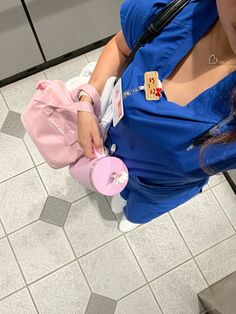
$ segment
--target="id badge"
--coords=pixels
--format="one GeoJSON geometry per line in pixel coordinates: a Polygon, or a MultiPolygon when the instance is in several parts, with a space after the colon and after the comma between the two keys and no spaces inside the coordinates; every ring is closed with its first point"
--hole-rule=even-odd
{"type": "Polygon", "coordinates": [[[111,97],[112,97],[113,116],[113,127],[115,127],[117,125],[124,115],[123,101],[122,94],[122,86],[121,77],[113,88],[111,97]]]}

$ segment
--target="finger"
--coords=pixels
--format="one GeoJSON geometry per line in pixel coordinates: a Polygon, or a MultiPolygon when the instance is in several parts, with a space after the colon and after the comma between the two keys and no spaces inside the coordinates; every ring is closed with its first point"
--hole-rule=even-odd
{"type": "Polygon", "coordinates": [[[93,136],[93,142],[95,147],[98,152],[102,153],[103,149],[103,142],[99,132],[98,131],[94,133],[93,136]]]}
{"type": "Polygon", "coordinates": [[[95,158],[95,156],[93,150],[92,139],[90,136],[89,139],[85,140],[81,140],[81,146],[83,149],[83,153],[84,157],[89,158],[87,159],[91,159],[95,158]]]}

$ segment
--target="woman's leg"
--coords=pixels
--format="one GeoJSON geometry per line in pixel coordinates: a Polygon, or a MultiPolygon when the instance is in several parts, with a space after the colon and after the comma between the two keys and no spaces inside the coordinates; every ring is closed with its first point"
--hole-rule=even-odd
{"type": "Polygon", "coordinates": [[[146,197],[140,193],[140,194],[133,191],[130,191],[129,196],[127,200],[127,203],[124,209],[124,213],[127,220],[133,223],[140,224],[144,224],[165,213],[166,211],[158,208],[158,204],[151,201],[146,197]]]}

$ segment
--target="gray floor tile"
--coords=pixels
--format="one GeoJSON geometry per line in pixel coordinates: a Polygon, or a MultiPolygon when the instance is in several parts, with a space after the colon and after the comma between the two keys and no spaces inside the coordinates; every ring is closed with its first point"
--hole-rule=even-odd
{"type": "Polygon", "coordinates": [[[34,306],[32,301],[26,288],[25,288],[1,301],[0,302],[0,313],[3,314],[35,314],[37,313],[34,306]]]}
{"type": "Polygon", "coordinates": [[[39,221],[13,234],[9,237],[23,272],[28,283],[29,283],[47,274],[73,260],[74,256],[68,242],[62,229],[47,223],[39,221]]]}
{"type": "Polygon", "coordinates": [[[40,216],[40,220],[53,224],[58,226],[63,227],[69,211],[72,204],[68,202],[60,199],[49,196],[46,201],[45,205],[42,212],[40,216]]]}
{"type": "Polygon", "coordinates": [[[211,249],[207,251],[196,257],[196,260],[202,271],[209,284],[209,285],[213,284],[218,281],[232,273],[236,271],[236,236],[233,237],[225,241],[211,249]]]}
{"type": "Polygon", "coordinates": [[[142,226],[139,228],[127,234],[127,238],[139,262],[141,267],[149,281],[154,279],[174,267],[190,258],[191,256],[186,247],[182,239],[169,215],[170,214],[164,214],[151,222],[142,226]]]}
{"type": "Polygon", "coordinates": [[[234,233],[234,231],[231,225],[228,220],[225,216],[212,191],[210,190],[196,196],[184,204],[173,210],[171,213],[181,232],[191,251],[195,255],[208,248],[218,243],[234,233]]]}
{"type": "Polygon", "coordinates": [[[2,125],[5,120],[6,117],[8,113],[8,109],[3,98],[1,94],[0,95],[0,130],[2,126],[2,125]]]}
{"type": "Polygon", "coordinates": [[[20,138],[23,138],[26,132],[20,118],[21,115],[18,113],[13,111],[9,111],[7,116],[4,122],[0,131],[3,133],[20,138]]]}
{"type": "Polygon", "coordinates": [[[0,182],[9,178],[34,166],[22,140],[2,133],[0,133],[0,145],[1,149],[0,160],[1,167],[0,168],[0,182]]]}
{"type": "Polygon", "coordinates": [[[116,307],[115,314],[161,314],[161,313],[160,309],[155,300],[148,286],[146,286],[142,288],[129,295],[118,302],[116,307]]]}
{"type": "Polygon", "coordinates": [[[36,84],[37,84],[39,80],[44,80],[45,76],[43,72],[41,72],[36,74],[6,86],[1,88],[2,93],[10,109],[16,112],[22,113],[28,105],[32,97],[36,90],[36,84]]]}
{"type": "Polygon", "coordinates": [[[171,314],[175,313],[182,314],[199,314],[200,308],[197,293],[208,287],[204,280],[200,272],[195,263],[191,260],[175,269],[163,276],[159,278],[151,283],[151,287],[162,309],[165,314],[171,314]]]}
{"type": "Polygon", "coordinates": [[[88,64],[88,60],[86,59],[85,55],[81,55],[81,56],[75,58],[58,65],[45,70],[45,73],[48,79],[53,80],[61,80],[66,81],[72,78],[79,76],[83,68],[88,64]]]}
{"type": "Polygon", "coordinates": [[[25,284],[15,259],[8,242],[6,238],[0,240],[0,299],[23,287],[25,284]]]}
{"type": "Polygon", "coordinates": [[[213,192],[230,220],[234,227],[236,228],[236,196],[233,190],[227,181],[226,181],[212,188],[213,192]]]}
{"type": "Polygon", "coordinates": [[[71,202],[75,201],[93,192],[93,191],[87,189],[78,183],[75,179],[70,176],[69,172],[68,167],[65,167],[60,169],[56,169],[50,168],[46,163],[37,167],[40,174],[44,182],[49,195],[71,202]]]}
{"type": "Polygon", "coordinates": [[[104,196],[95,193],[73,204],[70,211],[65,225],[65,229],[68,236],[77,256],[80,256],[113,239],[121,234],[118,230],[117,226],[117,222],[114,217],[104,197],[104,196]]]}
{"type": "Polygon", "coordinates": [[[80,314],[84,314],[90,297],[90,291],[84,278],[77,262],[74,262],[46,277],[39,281],[34,284],[30,285],[30,290],[35,301],[37,307],[40,313],[45,314],[80,314]]]}
{"type": "Polygon", "coordinates": [[[0,185],[0,192],[1,206],[0,217],[2,221],[7,233],[9,233],[18,229],[38,219],[42,210],[47,197],[47,195],[37,173],[35,169],[32,169],[28,171],[5,182],[0,185]]]}
{"type": "Polygon", "coordinates": [[[116,305],[116,301],[105,297],[100,295],[95,294],[93,293],[90,298],[88,306],[85,314],[114,314],[115,309],[116,305]]]}
{"type": "Polygon", "coordinates": [[[116,239],[91,253],[79,259],[81,265],[88,281],[93,292],[107,297],[116,300],[124,296],[145,284],[145,280],[131,251],[124,238],[116,239]]]}
{"type": "Polygon", "coordinates": [[[33,159],[35,164],[38,165],[45,162],[44,158],[42,156],[36,146],[33,142],[27,132],[26,134],[25,132],[24,141],[26,145],[29,150],[30,154],[31,155],[33,159]]]}

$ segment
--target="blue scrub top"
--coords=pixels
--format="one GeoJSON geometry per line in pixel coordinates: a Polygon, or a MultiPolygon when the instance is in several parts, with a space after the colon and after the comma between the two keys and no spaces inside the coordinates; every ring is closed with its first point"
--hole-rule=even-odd
{"type": "MultiPolygon", "coordinates": [[[[110,127],[105,145],[109,148],[114,143],[118,146],[114,156],[122,159],[128,167],[130,175],[152,182],[158,182],[160,189],[155,192],[165,197],[179,194],[175,191],[189,191],[203,186],[208,180],[208,175],[200,168],[199,155],[200,145],[187,152],[186,148],[191,144],[192,139],[215,125],[229,115],[230,109],[229,95],[232,89],[236,84],[236,70],[219,82],[199,95],[184,107],[168,100],[164,92],[158,101],[147,101],[143,90],[124,99],[124,116],[116,127],[110,127]]],[[[122,76],[122,87],[124,91],[144,85],[144,72],[149,71],[158,71],[160,81],[168,77],[177,65],[218,19],[218,15],[215,0],[192,0],[164,29],[155,39],[138,50],[132,62],[126,69],[122,76]]],[[[120,13],[122,29],[128,46],[133,49],[137,41],[157,13],[170,1],[166,0],[125,0],[120,7],[120,13]]],[[[205,160],[205,164],[210,166],[218,172],[236,168],[236,143],[224,145],[215,145],[208,150],[205,160]]],[[[236,120],[224,128],[223,132],[236,127],[236,120]]]]}

